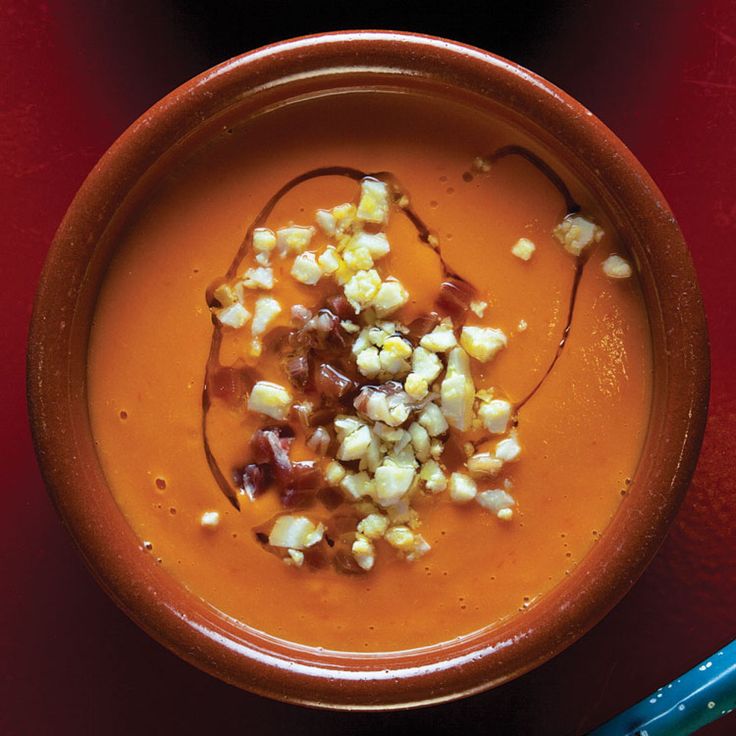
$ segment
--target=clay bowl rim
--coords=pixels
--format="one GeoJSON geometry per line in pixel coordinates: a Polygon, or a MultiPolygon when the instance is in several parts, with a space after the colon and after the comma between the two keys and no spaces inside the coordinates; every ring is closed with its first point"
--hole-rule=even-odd
{"type": "Polygon", "coordinates": [[[392,31],[343,31],[291,39],[233,58],[180,86],[131,125],[100,160],[78,192],[56,234],[42,274],[34,306],[29,339],[27,389],[34,445],[51,498],[95,577],[121,609],[154,638],[187,661],[231,684],[284,702],[336,709],[397,709],[439,703],[479,692],[517,677],[561,652],[599,621],[628,591],[657,551],[683,497],[695,466],[705,426],[709,388],[709,354],[704,312],[691,259],[673,215],[648,174],[620,140],[578,102],[532,72],[488,52],[445,39],[392,31]],[[649,438],[628,496],[602,537],[568,579],[519,616],[499,626],[438,646],[382,655],[315,652],[233,624],[185,590],[146,553],[112,499],[94,453],[86,407],[83,366],[90,318],[84,316],[95,246],[127,194],[153,163],[220,105],[244,95],[262,95],[298,79],[326,79],[329,72],[401,83],[401,75],[433,85],[499,100],[517,116],[536,119],[554,143],[575,157],[581,172],[605,171],[605,200],[632,228],[632,250],[639,266],[652,321],[656,383],[649,438]]]}

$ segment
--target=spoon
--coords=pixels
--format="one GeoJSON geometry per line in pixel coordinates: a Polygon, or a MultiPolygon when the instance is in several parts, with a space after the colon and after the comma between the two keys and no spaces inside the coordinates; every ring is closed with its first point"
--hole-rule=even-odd
{"type": "Polygon", "coordinates": [[[730,713],[736,706],[736,644],[735,640],[672,682],[660,688],[654,693],[590,732],[588,736],[686,736],[719,718],[730,713]]]}

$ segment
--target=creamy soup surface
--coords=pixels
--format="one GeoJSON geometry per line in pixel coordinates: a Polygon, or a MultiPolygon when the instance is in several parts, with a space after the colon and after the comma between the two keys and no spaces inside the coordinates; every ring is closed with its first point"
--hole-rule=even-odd
{"type": "Polygon", "coordinates": [[[446,641],[520,615],[564,579],[602,534],[621,503],[638,461],[650,414],[652,362],[649,326],[633,260],[595,199],[560,161],[517,129],[492,116],[445,100],[389,91],[364,91],[299,100],[222,129],[180,156],[128,219],[101,290],[91,333],[88,374],[89,409],[99,457],[116,500],[148,553],[193,593],[238,622],[291,642],[343,651],[397,651],[446,641]],[[294,187],[266,206],[291,181],[294,187]]]}

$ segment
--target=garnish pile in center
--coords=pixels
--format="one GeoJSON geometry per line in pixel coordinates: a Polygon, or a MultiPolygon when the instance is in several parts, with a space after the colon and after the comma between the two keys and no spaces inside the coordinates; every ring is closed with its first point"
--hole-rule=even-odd
{"type": "MultiPolygon", "coordinates": [[[[257,228],[252,232],[252,264],[238,277],[216,285],[210,301],[219,330],[250,331],[248,350],[252,358],[272,350],[280,356],[283,381],[252,380],[245,390],[247,411],[263,417],[263,424],[250,440],[247,463],[234,474],[240,498],[256,503],[263,492],[278,493],[285,511],[256,532],[257,540],[291,566],[322,566],[331,563],[341,572],[358,573],[372,570],[377,555],[393,552],[411,562],[431,551],[421,532],[421,519],[412,504],[423,494],[444,494],[457,504],[477,503],[479,513],[493,513],[502,523],[512,522],[516,505],[510,481],[502,479],[504,464],[518,461],[522,453],[513,405],[494,387],[474,385],[471,361],[488,362],[508,344],[504,332],[487,323],[487,303],[477,300],[472,285],[449,273],[439,287],[435,310],[406,325],[396,318],[411,296],[401,282],[380,266],[391,247],[385,231],[392,210],[405,209],[409,203],[385,182],[369,177],[362,179],[358,201],[315,212],[315,222],[330,243],[318,251],[311,246],[317,228],[290,224],[279,229],[257,228]],[[273,259],[286,260],[290,277],[307,286],[334,284],[334,289],[318,310],[299,304],[281,304],[269,294],[274,284],[273,259]],[[313,459],[294,461],[289,455],[297,433],[302,433],[313,459]],[[290,328],[274,327],[274,319],[289,309],[290,328]],[[321,521],[311,512],[317,504],[332,514],[321,521]]],[[[570,216],[562,223],[556,236],[575,257],[603,233],[585,218],[570,216]]],[[[533,255],[534,244],[522,238],[511,252],[526,261],[533,255]]]]}

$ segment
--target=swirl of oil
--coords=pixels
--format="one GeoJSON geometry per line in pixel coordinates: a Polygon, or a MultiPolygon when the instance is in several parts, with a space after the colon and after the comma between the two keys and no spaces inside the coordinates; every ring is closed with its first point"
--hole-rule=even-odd
{"type": "MultiPolygon", "coordinates": [[[[410,205],[408,197],[396,176],[390,172],[365,172],[351,167],[339,166],[330,166],[310,170],[295,177],[283,185],[266,203],[249,227],[224,277],[213,283],[233,279],[251,244],[255,229],[264,226],[268,218],[281,199],[302,183],[318,178],[330,176],[345,177],[357,182],[367,178],[382,180],[389,185],[393,202],[414,227],[418,238],[435,252],[440,260],[445,276],[463,281],[464,279],[449,269],[442,256],[439,240],[410,205]]],[[[212,450],[207,430],[207,421],[212,399],[211,384],[216,371],[221,368],[219,357],[222,340],[222,327],[213,314],[213,332],[204,373],[201,404],[202,408],[201,428],[204,451],[211,474],[218,486],[235,509],[241,510],[237,489],[225,476],[212,450]]],[[[520,156],[533,165],[559,192],[565,203],[566,214],[574,214],[580,210],[569,189],[560,176],[542,159],[530,150],[518,145],[510,145],[499,148],[484,159],[491,164],[509,156],[520,156]]],[[[548,369],[535,387],[515,408],[514,422],[518,424],[518,412],[541,387],[553,369],[567,342],[571,329],[577,292],[587,258],[581,255],[577,257],[574,277],[566,322],[557,351],[548,369]]],[[[215,306],[212,287],[207,290],[207,302],[209,307],[215,306]]]]}

